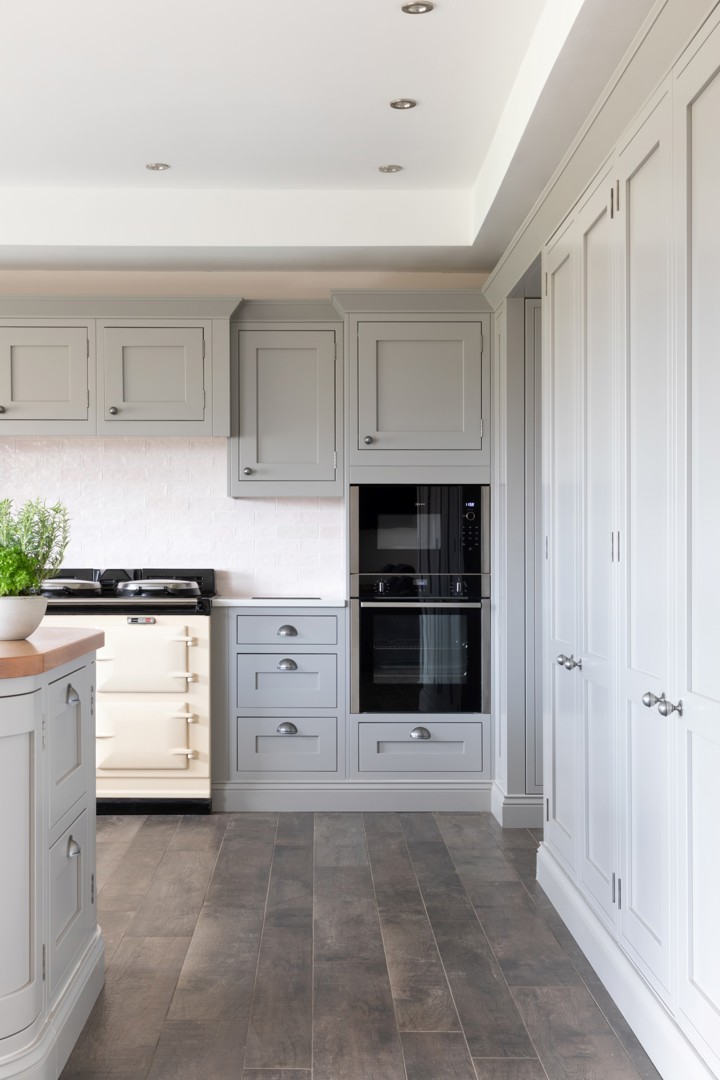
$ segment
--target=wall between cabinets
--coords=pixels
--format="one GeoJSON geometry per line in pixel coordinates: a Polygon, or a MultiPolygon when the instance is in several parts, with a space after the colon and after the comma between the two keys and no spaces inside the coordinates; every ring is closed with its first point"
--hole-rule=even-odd
{"type": "Polygon", "coordinates": [[[336,498],[292,498],[232,499],[227,496],[227,440],[222,438],[24,438],[0,439],[0,497],[22,501],[39,496],[49,502],[60,499],[68,505],[72,519],[71,542],[64,562],[69,566],[123,567],[146,566],[209,566],[218,570],[219,591],[226,594],[345,595],[342,499],[336,498]]]}

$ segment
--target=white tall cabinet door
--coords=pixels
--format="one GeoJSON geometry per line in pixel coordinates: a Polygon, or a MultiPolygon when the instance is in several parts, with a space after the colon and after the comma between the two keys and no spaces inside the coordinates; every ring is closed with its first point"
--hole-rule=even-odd
{"type": "Polygon", "coordinates": [[[36,883],[42,879],[38,862],[41,857],[39,832],[42,816],[38,737],[41,710],[40,691],[32,693],[3,698],[0,703],[0,812],[6,825],[3,831],[3,867],[0,879],[0,999],[2,1022],[0,1026],[0,1040],[27,1028],[40,1013],[43,1005],[42,950],[39,932],[43,899],[36,891],[36,883]]]}
{"type": "Polygon", "coordinates": [[[674,420],[671,378],[671,115],[667,91],[619,156],[620,222],[624,239],[620,267],[620,325],[625,328],[620,347],[619,413],[620,510],[613,554],[618,571],[618,767],[621,813],[618,910],[620,939],[659,993],[667,997],[670,989],[670,868],[669,835],[671,753],[669,720],[641,702],[648,691],[657,697],[669,690],[670,638],[674,617],[671,601],[671,479],[674,420]]]}
{"type": "Polygon", "coordinates": [[[720,577],[718,570],[718,537],[720,533],[720,424],[717,417],[720,398],[718,255],[720,248],[720,139],[720,31],[718,27],[678,74],[675,90],[675,147],[679,161],[675,177],[678,195],[677,222],[681,232],[679,282],[682,315],[679,328],[678,429],[682,440],[678,463],[679,491],[673,520],[679,524],[678,591],[681,607],[678,623],[679,669],[667,695],[683,699],[683,716],[674,711],[670,718],[679,758],[679,880],[680,884],[679,1003],[685,1022],[690,1024],[708,1049],[708,1059],[720,1076],[720,866],[717,830],[720,753],[720,577]]]}
{"type": "Polygon", "coordinates": [[[583,662],[566,676],[580,682],[579,742],[582,773],[580,808],[580,881],[597,908],[614,923],[612,882],[615,863],[614,731],[612,697],[614,622],[614,579],[611,557],[611,536],[615,501],[614,480],[615,298],[617,231],[611,212],[610,184],[602,183],[581,210],[578,216],[580,341],[579,352],[582,470],[580,532],[580,630],[575,659],[583,662]]]}
{"type": "Polygon", "coordinates": [[[577,724],[579,697],[577,671],[567,671],[557,658],[570,656],[577,648],[577,530],[579,478],[577,444],[577,353],[575,307],[576,289],[575,252],[566,234],[546,256],[544,266],[547,277],[547,318],[544,325],[543,367],[544,463],[544,515],[548,557],[545,562],[544,613],[546,651],[544,663],[546,677],[544,686],[546,810],[545,839],[572,872],[576,867],[577,777],[577,724]]]}

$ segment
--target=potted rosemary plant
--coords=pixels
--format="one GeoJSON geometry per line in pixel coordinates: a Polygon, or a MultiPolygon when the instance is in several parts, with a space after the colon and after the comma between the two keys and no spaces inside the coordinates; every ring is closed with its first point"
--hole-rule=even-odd
{"type": "Polygon", "coordinates": [[[69,539],[69,521],[67,509],[61,502],[49,507],[40,499],[28,501],[15,512],[12,499],[2,499],[0,503],[0,640],[20,640],[28,637],[39,625],[45,613],[47,601],[40,593],[42,581],[56,574],[61,564],[69,539]]]}

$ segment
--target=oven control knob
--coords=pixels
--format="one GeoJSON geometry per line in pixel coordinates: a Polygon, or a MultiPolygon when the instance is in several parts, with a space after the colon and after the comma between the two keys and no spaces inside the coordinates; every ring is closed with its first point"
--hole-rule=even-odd
{"type": "Polygon", "coordinates": [[[467,582],[461,579],[452,582],[451,589],[452,595],[457,596],[463,596],[467,594],[468,589],[467,582]]]}
{"type": "Polygon", "coordinates": [[[468,521],[474,521],[476,517],[475,513],[471,511],[469,511],[469,512],[465,514],[465,519],[468,521]]]}

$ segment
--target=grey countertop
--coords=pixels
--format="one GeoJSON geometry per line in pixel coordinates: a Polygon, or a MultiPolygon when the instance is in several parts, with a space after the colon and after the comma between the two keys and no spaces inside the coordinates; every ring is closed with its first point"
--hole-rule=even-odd
{"type": "Polygon", "coordinates": [[[294,596],[276,597],[219,596],[212,599],[212,605],[216,607],[277,607],[281,608],[296,607],[327,607],[332,608],[345,607],[347,603],[346,599],[338,597],[306,598],[294,596]]]}

